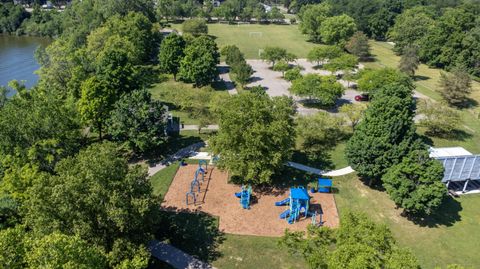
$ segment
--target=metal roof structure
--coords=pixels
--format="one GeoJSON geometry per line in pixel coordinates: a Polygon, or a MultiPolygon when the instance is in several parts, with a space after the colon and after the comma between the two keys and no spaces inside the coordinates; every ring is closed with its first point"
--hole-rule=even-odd
{"type": "Polygon", "coordinates": [[[449,147],[437,148],[431,147],[428,149],[430,157],[434,158],[449,157],[469,156],[474,155],[462,147],[449,147]]]}
{"type": "Polygon", "coordinates": [[[445,167],[444,176],[441,182],[459,181],[480,180],[480,155],[472,155],[470,156],[442,157],[434,159],[442,162],[444,169],[445,167]]]}

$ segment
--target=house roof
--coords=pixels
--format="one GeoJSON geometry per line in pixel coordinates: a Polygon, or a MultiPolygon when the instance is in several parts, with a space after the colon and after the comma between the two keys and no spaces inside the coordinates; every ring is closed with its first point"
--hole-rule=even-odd
{"type": "Polygon", "coordinates": [[[480,180],[480,155],[473,155],[469,156],[463,156],[447,157],[435,158],[442,163],[445,169],[443,178],[441,182],[455,181],[480,180]]]}

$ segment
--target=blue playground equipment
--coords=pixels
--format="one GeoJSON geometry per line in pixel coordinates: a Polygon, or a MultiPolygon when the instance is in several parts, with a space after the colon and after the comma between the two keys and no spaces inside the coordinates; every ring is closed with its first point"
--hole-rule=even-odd
{"type": "Polygon", "coordinates": [[[323,193],[330,193],[332,188],[333,183],[331,179],[323,178],[319,178],[317,184],[318,192],[323,193]]]}
{"type": "Polygon", "coordinates": [[[295,223],[303,214],[305,218],[312,215],[309,211],[310,197],[307,190],[303,187],[299,187],[297,188],[290,188],[290,197],[283,200],[275,203],[276,206],[280,206],[289,205],[289,209],[286,210],[280,214],[280,219],[287,219],[288,223],[291,224],[295,223]]]}
{"type": "Polygon", "coordinates": [[[204,169],[202,170],[206,172],[207,170],[208,172],[208,164],[206,160],[199,160],[199,168],[204,169]]]}
{"type": "Polygon", "coordinates": [[[190,184],[190,188],[188,192],[186,194],[186,205],[189,205],[189,197],[192,197],[193,203],[194,204],[196,204],[196,196],[195,192],[196,192],[200,193],[201,189],[200,184],[201,186],[200,179],[199,181],[200,178],[203,183],[205,179],[205,175],[207,171],[208,165],[207,167],[207,162],[203,160],[199,160],[199,166],[196,170],[192,181],[190,184]]]}
{"type": "Polygon", "coordinates": [[[249,209],[250,207],[250,200],[252,191],[252,187],[250,186],[247,187],[243,185],[242,186],[241,192],[234,193],[237,198],[240,198],[240,204],[242,205],[243,209],[249,209]]]}

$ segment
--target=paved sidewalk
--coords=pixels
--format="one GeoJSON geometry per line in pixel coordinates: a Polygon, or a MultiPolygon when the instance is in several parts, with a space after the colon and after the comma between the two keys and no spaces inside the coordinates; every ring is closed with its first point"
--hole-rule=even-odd
{"type": "Polygon", "coordinates": [[[163,261],[178,269],[186,269],[184,268],[193,269],[215,269],[211,265],[193,257],[192,256],[173,246],[165,243],[154,240],[149,244],[149,248],[151,255],[162,261],[163,261]]]}
{"type": "MultiPolygon", "coordinates": [[[[179,130],[198,130],[198,125],[185,125],[179,130]]],[[[217,125],[207,125],[207,126],[202,128],[202,130],[218,130],[219,128],[219,126],[217,125]]]]}
{"type": "Polygon", "coordinates": [[[180,150],[158,163],[153,166],[148,167],[148,176],[152,176],[159,171],[163,169],[172,163],[179,160],[184,158],[189,157],[199,151],[199,149],[205,146],[205,142],[198,142],[200,143],[193,144],[180,150]]]}
{"type": "Polygon", "coordinates": [[[330,171],[324,174],[326,176],[341,176],[349,174],[354,172],[354,170],[349,166],[341,169],[330,171]]]}

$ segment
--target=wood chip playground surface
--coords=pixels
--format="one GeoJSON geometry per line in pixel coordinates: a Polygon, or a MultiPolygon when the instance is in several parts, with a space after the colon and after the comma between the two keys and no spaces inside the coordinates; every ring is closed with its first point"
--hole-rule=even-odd
{"type": "MultiPolygon", "coordinates": [[[[188,207],[185,200],[198,165],[186,165],[179,168],[161,205],[164,210],[194,212],[201,211],[219,217],[219,229],[223,232],[232,234],[266,236],[282,236],[286,228],[295,231],[306,231],[306,227],[312,223],[311,217],[302,218],[293,224],[288,224],[285,219],[280,219],[279,215],[289,207],[287,206],[275,206],[275,203],[289,197],[289,189],[283,190],[272,190],[270,194],[260,194],[254,191],[250,209],[243,209],[238,198],[233,194],[240,191],[240,186],[228,183],[228,174],[215,167],[210,166],[201,187],[200,193],[197,193],[195,206],[190,196],[188,207]]],[[[310,206],[312,210],[323,210],[323,226],[338,227],[339,223],[338,213],[333,195],[329,193],[308,193],[311,197],[310,206]]],[[[317,215],[317,224],[320,219],[317,215]]]]}

